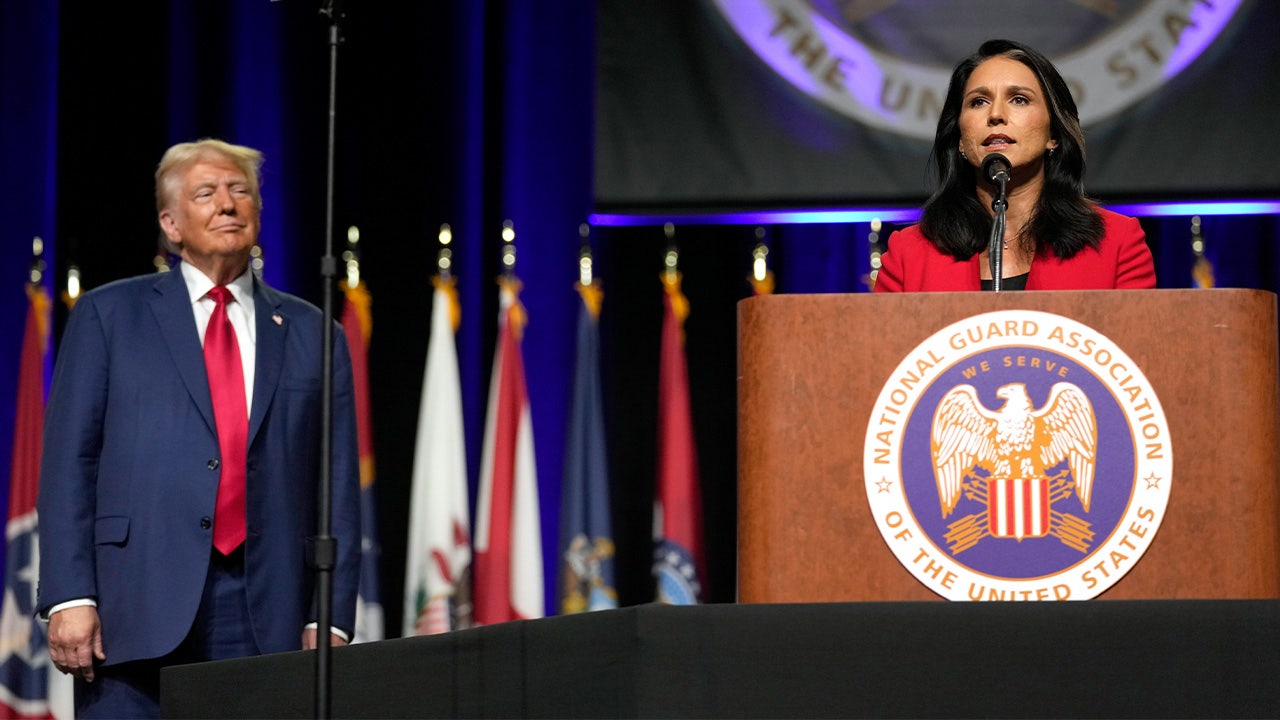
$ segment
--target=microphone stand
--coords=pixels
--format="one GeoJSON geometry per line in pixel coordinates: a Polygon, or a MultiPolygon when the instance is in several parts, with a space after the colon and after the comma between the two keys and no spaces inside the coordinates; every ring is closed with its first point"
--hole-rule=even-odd
{"type": "Polygon", "coordinates": [[[998,173],[995,179],[999,189],[997,196],[992,202],[994,217],[989,242],[989,260],[992,277],[992,290],[997,293],[1002,291],[1003,255],[1003,241],[1006,224],[1006,211],[1007,207],[1006,192],[1007,176],[1003,173],[998,173]]]}
{"type": "Polygon", "coordinates": [[[320,470],[317,504],[317,532],[311,547],[311,563],[316,575],[317,611],[317,632],[315,692],[315,717],[324,720],[331,717],[331,646],[333,571],[336,564],[337,542],[331,533],[332,495],[333,397],[334,285],[337,274],[337,265],[333,252],[335,138],[337,57],[340,40],[339,22],[342,16],[339,0],[323,0],[320,13],[329,19],[329,43],[330,49],[326,195],[325,250],[321,263],[323,293],[320,470]]]}

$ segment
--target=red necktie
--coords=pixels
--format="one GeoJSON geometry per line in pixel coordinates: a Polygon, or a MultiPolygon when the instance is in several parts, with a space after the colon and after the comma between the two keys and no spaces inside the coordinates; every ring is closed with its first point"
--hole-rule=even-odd
{"type": "Polygon", "coordinates": [[[214,527],[214,545],[223,555],[228,555],[243,543],[246,536],[245,505],[245,492],[248,422],[246,397],[241,357],[235,334],[226,312],[227,302],[235,300],[225,286],[216,286],[207,293],[216,303],[206,330],[204,353],[214,412],[221,458],[214,527]]]}

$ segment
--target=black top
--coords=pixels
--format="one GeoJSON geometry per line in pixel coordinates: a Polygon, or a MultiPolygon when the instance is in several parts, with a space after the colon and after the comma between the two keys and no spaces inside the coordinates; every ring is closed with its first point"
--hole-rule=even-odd
{"type": "MultiPolygon", "coordinates": [[[[1002,291],[1009,290],[1025,290],[1029,273],[1024,273],[1019,275],[1003,278],[1002,287],[1002,291]]],[[[993,280],[987,279],[981,280],[981,289],[985,291],[989,291],[993,289],[993,280]]]]}

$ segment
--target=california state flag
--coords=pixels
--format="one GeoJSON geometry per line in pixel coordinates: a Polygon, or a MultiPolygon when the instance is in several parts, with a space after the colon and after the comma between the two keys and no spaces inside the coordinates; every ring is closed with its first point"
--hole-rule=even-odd
{"type": "Polygon", "coordinates": [[[513,275],[500,279],[499,333],[491,379],[484,439],[474,547],[475,552],[474,615],[477,624],[485,625],[520,619],[538,618],[544,616],[544,590],[539,507],[533,438],[520,341],[527,316],[518,299],[520,283],[513,275]]]}
{"type": "Polygon", "coordinates": [[[462,405],[455,336],[460,314],[454,277],[433,277],[434,292],[428,350],[424,376],[412,478],[408,552],[406,568],[403,631],[404,636],[433,634],[470,627],[472,622],[470,521],[462,405]]]}

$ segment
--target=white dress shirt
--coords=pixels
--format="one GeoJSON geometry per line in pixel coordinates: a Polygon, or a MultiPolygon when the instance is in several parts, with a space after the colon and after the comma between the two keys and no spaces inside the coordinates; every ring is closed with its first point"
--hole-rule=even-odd
{"type": "MultiPolygon", "coordinates": [[[[252,413],[253,386],[255,366],[256,332],[252,277],[248,269],[226,286],[236,301],[228,303],[226,312],[235,334],[241,357],[245,387],[247,412],[252,413]]],[[[209,321],[216,304],[207,294],[216,284],[192,265],[182,261],[179,265],[190,296],[197,328],[202,347],[209,321]]]]}

